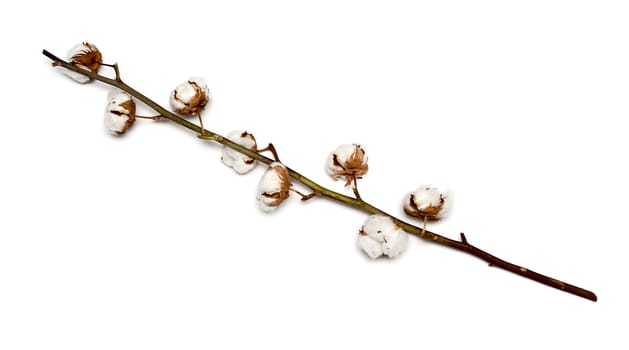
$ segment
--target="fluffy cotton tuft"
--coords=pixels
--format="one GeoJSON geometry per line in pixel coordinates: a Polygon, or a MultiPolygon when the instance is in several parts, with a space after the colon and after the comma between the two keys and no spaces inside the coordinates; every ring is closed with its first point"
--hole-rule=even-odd
{"type": "Polygon", "coordinates": [[[358,235],[358,246],[372,259],[380,257],[383,253],[383,248],[381,243],[376,241],[370,237],[365,235],[358,235]]]}
{"type": "Polygon", "coordinates": [[[378,242],[382,243],[386,241],[385,235],[390,234],[398,228],[398,227],[393,221],[390,217],[382,215],[371,215],[365,222],[362,227],[362,232],[371,238],[378,242]]]}
{"type": "Polygon", "coordinates": [[[405,213],[411,216],[422,218],[429,220],[438,220],[444,216],[448,203],[448,194],[447,190],[443,190],[429,185],[423,185],[414,192],[409,194],[404,203],[404,209],[405,213]]]}
{"type": "Polygon", "coordinates": [[[91,78],[87,76],[80,73],[68,70],[59,66],[58,66],[62,71],[64,75],[68,76],[68,77],[77,82],[83,84],[87,83],[91,81],[91,78]]]}
{"type": "Polygon", "coordinates": [[[289,197],[291,185],[290,178],[287,168],[282,164],[278,162],[275,162],[270,164],[259,182],[257,200],[262,210],[268,212],[274,211],[281,203],[289,197]]]}
{"type": "Polygon", "coordinates": [[[379,215],[373,215],[368,218],[359,232],[358,243],[359,247],[372,259],[376,258],[384,254],[391,258],[398,256],[406,249],[408,242],[408,234],[401,229],[389,216],[379,215]]]}
{"type": "Polygon", "coordinates": [[[170,96],[170,103],[174,110],[181,115],[193,115],[201,113],[210,100],[210,92],[205,79],[201,77],[191,77],[188,81],[177,86],[170,96]]]}
{"type": "Polygon", "coordinates": [[[110,93],[109,98],[109,102],[104,117],[105,126],[108,131],[117,134],[123,134],[135,123],[135,114],[136,106],[131,96],[125,92],[119,91],[110,93]]]}
{"type": "Polygon", "coordinates": [[[401,229],[399,228],[393,232],[382,245],[383,249],[383,254],[387,255],[388,257],[393,258],[401,254],[406,248],[408,244],[408,234],[401,229]]]}
{"type": "MultiPolygon", "coordinates": [[[[239,174],[244,174],[249,172],[255,167],[256,163],[254,159],[228,147],[224,146],[223,149],[221,159],[225,165],[230,167],[239,174]]],[[[256,141],[254,136],[246,131],[236,130],[227,135],[228,139],[240,145],[253,151],[257,149],[256,141]]]]}
{"type": "Polygon", "coordinates": [[[125,133],[128,128],[130,117],[123,115],[119,115],[109,112],[105,112],[105,126],[108,131],[112,133],[119,134],[125,133]]]}
{"type": "Polygon", "coordinates": [[[335,151],[331,152],[327,159],[326,168],[327,171],[334,179],[345,178],[346,182],[345,186],[349,186],[355,177],[360,177],[366,174],[368,170],[368,158],[364,149],[359,144],[345,144],[337,147],[335,151]]]}

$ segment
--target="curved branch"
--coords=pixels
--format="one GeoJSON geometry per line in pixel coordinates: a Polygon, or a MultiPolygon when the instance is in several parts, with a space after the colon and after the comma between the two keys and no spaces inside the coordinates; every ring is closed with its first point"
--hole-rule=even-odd
{"type": "MultiPolygon", "coordinates": [[[[582,297],[589,300],[596,301],[597,297],[593,292],[538,273],[523,267],[508,262],[492,255],[468,243],[465,235],[461,232],[461,241],[453,240],[430,231],[422,232],[422,229],[395,217],[374,206],[363,200],[360,196],[350,197],[334,191],[321,185],[292,169],[287,167],[291,178],[307,187],[314,193],[308,196],[321,196],[361,210],[367,213],[385,215],[391,217],[404,231],[429,241],[472,255],[485,261],[491,266],[497,267],[557,289],[582,297]]],[[[272,164],[273,160],[249,149],[241,146],[214,132],[204,129],[176,115],[134,89],[121,80],[117,64],[114,65],[116,77],[113,79],[78,68],[43,49],[43,54],[53,61],[53,66],[60,66],[66,69],[83,74],[93,79],[125,91],[157,112],[161,116],[194,132],[202,139],[219,143],[266,164],[272,164]]]]}

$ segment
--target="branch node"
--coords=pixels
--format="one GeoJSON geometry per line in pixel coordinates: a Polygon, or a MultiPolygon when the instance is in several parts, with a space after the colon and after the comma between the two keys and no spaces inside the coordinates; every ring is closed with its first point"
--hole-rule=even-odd
{"type": "Polygon", "coordinates": [[[313,192],[307,195],[305,195],[292,187],[289,190],[296,193],[301,196],[301,201],[304,202],[308,200],[317,196],[317,192],[313,192]]]}
{"type": "Polygon", "coordinates": [[[211,135],[203,134],[199,134],[196,136],[200,139],[212,141],[218,141],[218,142],[222,141],[222,137],[218,135],[211,135]]]}
{"type": "Polygon", "coordinates": [[[115,63],[114,62],[113,67],[115,74],[115,80],[119,82],[122,82],[120,75],[120,73],[119,68],[117,63],[115,63]]]}
{"type": "Polygon", "coordinates": [[[470,245],[469,244],[464,233],[462,232],[460,233],[461,241],[462,243],[466,245],[470,245]]]}

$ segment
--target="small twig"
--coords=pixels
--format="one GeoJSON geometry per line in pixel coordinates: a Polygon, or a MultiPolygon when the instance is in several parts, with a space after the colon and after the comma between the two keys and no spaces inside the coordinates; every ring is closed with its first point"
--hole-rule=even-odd
{"type": "Polygon", "coordinates": [[[289,190],[296,193],[301,196],[301,201],[303,202],[315,197],[317,194],[314,192],[311,193],[307,195],[305,195],[299,191],[292,187],[289,190]]]}
{"type": "Polygon", "coordinates": [[[257,149],[256,152],[259,153],[266,151],[270,151],[272,154],[276,162],[280,162],[280,160],[277,152],[276,149],[272,143],[269,143],[267,146],[261,149],[257,149]]]}
{"type": "Polygon", "coordinates": [[[136,115],[135,118],[138,118],[152,120],[159,120],[163,117],[161,115],[151,116],[142,116],[136,115]]]}
{"type": "Polygon", "coordinates": [[[361,200],[361,197],[357,187],[357,178],[355,174],[353,176],[353,192],[356,198],[356,199],[361,200]]]}

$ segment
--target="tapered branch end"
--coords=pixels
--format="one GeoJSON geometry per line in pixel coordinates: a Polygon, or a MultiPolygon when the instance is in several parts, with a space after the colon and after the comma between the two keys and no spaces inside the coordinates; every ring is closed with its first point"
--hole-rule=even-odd
{"type": "Polygon", "coordinates": [[[51,60],[53,61],[53,66],[59,65],[59,62],[62,61],[62,60],[53,54],[48,51],[44,49],[43,51],[42,49],[42,54],[47,57],[51,60]]]}
{"type": "Polygon", "coordinates": [[[314,192],[311,193],[307,195],[302,195],[301,200],[303,202],[304,202],[315,197],[316,197],[317,194],[314,192]]]}

